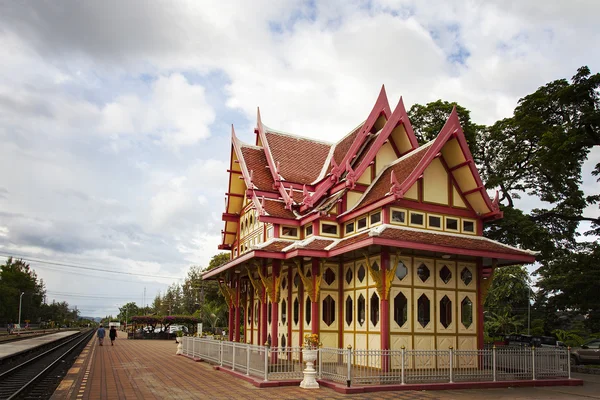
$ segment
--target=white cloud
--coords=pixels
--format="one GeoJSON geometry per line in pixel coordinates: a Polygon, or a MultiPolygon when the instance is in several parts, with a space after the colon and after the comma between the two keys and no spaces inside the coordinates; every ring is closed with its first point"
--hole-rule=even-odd
{"type": "MultiPolygon", "coordinates": [[[[230,150],[228,124],[235,123],[239,135],[252,143],[256,106],[260,106],[264,122],[273,128],[336,141],[367,116],[382,83],[386,85],[393,106],[402,94],[406,105],[442,99],[456,101],[472,111],[474,122],[489,123],[510,115],[518,99],[551,80],[571,77],[582,64],[600,71],[600,54],[592,51],[600,40],[596,19],[600,8],[598,1],[496,1],[430,2],[378,0],[370,2],[240,1],[227,0],[205,5],[191,0],[173,3],[110,0],[101,2],[7,3],[0,18],[0,46],[6,55],[0,69],[0,171],[0,243],[0,248],[89,263],[97,262],[128,270],[180,275],[191,262],[205,265],[217,249],[230,150]]],[[[66,284],[65,276],[49,270],[48,289],[66,284]]],[[[79,277],[83,291],[98,290],[91,277],[79,277]]],[[[583,184],[587,194],[596,190],[597,183],[587,176],[583,184]]]]}

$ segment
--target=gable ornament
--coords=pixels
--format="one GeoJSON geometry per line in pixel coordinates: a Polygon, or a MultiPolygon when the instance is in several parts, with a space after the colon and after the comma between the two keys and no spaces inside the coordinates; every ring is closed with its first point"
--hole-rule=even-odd
{"type": "Polygon", "coordinates": [[[385,276],[382,268],[375,271],[369,259],[368,254],[364,253],[363,254],[367,268],[371,277],[375,282],[377,291],[379,295],[382,300],[388,300],[392,282],[394,278],[396,272],[398,261],[400,256],[400,252],[397,252],[394,256],[394,261],[391,268],[386,271],[385,276]]]}

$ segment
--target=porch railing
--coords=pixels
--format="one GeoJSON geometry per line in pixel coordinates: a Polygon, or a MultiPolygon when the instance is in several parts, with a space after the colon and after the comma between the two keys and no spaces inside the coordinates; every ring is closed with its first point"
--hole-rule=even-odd
{"type": "MultiPolygon", "coordinates": [[[[348,385],[438,383],[523,380],[570,378],[570,350],[559,348],[526,348],[500,347],[475,350],[456,350],[451,348],[447,350],[360,350],[328,348],[320,348],[316,367],[319,379],[324,379],[348,385]]],[[[303,376],[302,349],[298,347],[272,348],[268,346],[262,346],[192,337],[184,337],[182,345],[185,356],[210,362],[235,371],[265,380],[301,380],[303,376]]]]}

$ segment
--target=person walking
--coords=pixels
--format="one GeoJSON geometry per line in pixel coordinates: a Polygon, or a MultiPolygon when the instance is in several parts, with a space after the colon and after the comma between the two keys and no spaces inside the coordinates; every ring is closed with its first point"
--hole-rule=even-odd
{"type": "Polygon", "coordinates": [[[103,346],[103,342],[105,335],[105,330],[103,326],[101,324],[99,328],[97,331],[97,336],[99,341],[99,345],[102,346],[103,346]]]}
{"type": "Polygon", "coordinates": [[[110,328],[109,335],[111,342],[111,346],[114,346],[114,340],[116,339],[117,335],[117,331],[114,325],[110,328]]]}

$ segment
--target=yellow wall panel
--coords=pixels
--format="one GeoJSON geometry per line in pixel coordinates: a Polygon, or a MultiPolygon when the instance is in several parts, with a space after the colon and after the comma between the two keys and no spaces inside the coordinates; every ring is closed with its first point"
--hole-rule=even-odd
{"type": "Polygon", "coordinates": [[[462,334],[477,334],[477,297],[475,292],[458,292],[457,301],[457,320],[458,332],[462,334]],[[470,325],[467,322],[468,327],[463,323],[462,306],[462,302],[466,298],[471,301],[472,307],[472,319],[470,325]]]}
{"type": "Polygon", "coordinates": [[[457,310],[456,292],[454,291],[436,290],[435,316],[436,330],[437,333],[456,333],[457,319],[458,318],[456,310],[457,310]],[[451,302],[450,307],[450,322],[446,328],[441,322],[441,301],[444,297],[448,297],[451,302]]]}
{"type": "MultiPolygon", "coordinates": [[[[458,356],[456,368],[476,368],[478,364],[478,358],[476,354],[463,354],[458,356]]],[[[476,350],[477,346],[477,340],[476,336],[458,336],[458,350],[476,350]]]]}
{"type": "MultiPolygon", "coordinates": [[[[400,267],[400,265],[397,266],[397,270],[392,282],[392,285],[407,286],[411,286],[412,284],[413,276],[412,257],[402,257],[402,256],[397,259],[405,266],[407,270],[406,269],[407,274],[400,280],[398,276],[398,272],[400,267]]],[[[392,255],[391,258],[392,262],[395,258],[395,255],[392,255]]]]}
{"type": "Polygon", "coordinates": [[[455,289],[456,287],[457,276],[456,269],[456,263],[452,261],[444,260],[435,260],[436,268],[436,287],[439,289],[455,289]],[[446,266],[450,272],[451,276],[447,283],[445,283],[441,276],[441,272],[444,266],[446,266]]]}
{"type": "Polygon", "coordinates": [[[435,311],[435,303],[434,290],[428,289],[416,288],[414,289],[413,306],[413,320],[414,332],[421,333],[431,332],[432,333],[434,332],[434,328],[436,315],[434,311],[435,311]],[[418,299],[423,295],[425,295],[429,301],[429,322],[423,327],[418,320],[419,310],[418,308],[419,304],[418,299]]]}
{"type": "Polygon", "coordinates": [[[457,265],[457,288],[461,290],[476,290],[477,274],[476,264],[460,262],[457,265]],[[462,273],[466,268],[470,273],[471,278],[469,282],[467,279],[468,284],[465,283],[462,278],[462,273]]]}
{"type": "MultiPolygon", "coordinates": [[[[390,335],[390,349],[392,350],[401,351],[402,347],[403,345],[406,351],[412,349],[412,335],[390,335]]],[[[391,357],[392,369],[401,369],[401,357],[391,357]]],[[[407,367],[411,369],[412,363],[412,357],[406,357],[407,363],[407,367]]]]}
{"type": "Polygon", "coordinates": [[[356,319],[356,313],[355,311],[357,306],[356,304],[356,300],[354,295],[354,291],[346,291],[342,300],[343,302],[343,315],[341,316],[343,323],[344,331],[354,331],[356,319]],[[352,318],[350,324],[347,323],[346,318],[346,314],[349,310],[352,314],[352,318]],[[350,308],[347,307],[347,299],[349,296],[352,300],[352,307],[350,308]]]}
{"type": "Polygon", "coordinates": [[[469,167],[468,166],[464,166],[452,172],[452,173],[461,191],[464,192],[477,188],[477,184],[469,167]]]}
{"type": "MultiPolygon", "coordinates": [[[[412,332],[412,320],[411,316],[412,306],[412,292],[411,288],[405,287],[392,287],[390,290],[389,304],[390,306],[390,330],[392,333],[399,332],[412,332]],[[403,325],[399,326],[395,318],[395,299],[399,294],[403,294],[406,299],[407,305],[407,318],[403,325]]],[[[400,315],[398,319],[402,322],[402,316],[400,315]]],[[[399,313],[402,314],[402,310],[399,308],[399,313]]]]}
{"type": "MultiPolygon", "coordinates": [[[[437,350],[444,350],[448,351],[450,347],[456,350],[456,336],[438,336],[436,346],[437,344],[437,350]]],[[[437,358],[437,368],[449,368],[449,353],[446,355],[439,355],[437,358]]]]}
{"type": "Polygon", "coordinates": [[[363,184],[369,185],[372,182],[371,177],[371,170],[372,166],[368,166],[360,177],[357,182],[363,184]]]}
{"type": "Polygon", "coordinates": [[[465,196],[467,200],[475,212],[482,214],[486,214],[491,211],[484,201],[483,196],[480,192],[475,192],[465,196]]]}
{"type": "Polygon", "coordinates": [[[453,205],[454,207],[467,208],[467,207],[459,193],[456,187],[453,184],[453,205]]]}
{"type": "Polygon", "coordinates": [[[409,188],[409,190],[405,193],[404,198],[415,200],[418,200],[418,186],[416,182],[409,188]]]}
{"type": "Polygon", "coordinates": [[[355,349],[354,336],[355,336],[354,333],[344,333],[343,335],[344,345],[344,349],[348,349],[346,348],[350,345],[353,349],[355,349]]]}
{"type": "Polygon", "coordinates": [[[362,193],[353,191],[349,191],[346,195],[347,205],[347,209],[350,209],[356,205],[362,195],[362,193]]]}
{"type": "Polygon", "coordinates": [[[375,175],[379,174],[382,169],[392,162],[397,159],[396,154],[391,145],[388,140],[388,142],[384,143],[377,153],[375,159],[375,164],[376,168],[375,175]]]}
{"type": "Polygon", "coordinates": [[[445,144],[442,149],[442,154],[449,168],[459,164],[465,161],[465,159],[459,144],[456,139],[452,139],[445,144]]]}
{"type": "Polygon", "coordinates": [[[427,168],[425,169],[423,179],[423,201],[447,205],[449,203],[448,192],[448,176],[446,170],[439,159],[435,158],[427,168]]]}
{"type": "Polygon", "coordinates": [[[391,133],[392,140],[393,140],[397,148],[401,155],[411,150],[412,146],[409,139],[403,124],[400,125],[393,129],[391,133]]]}

